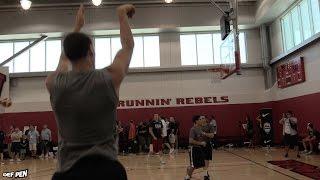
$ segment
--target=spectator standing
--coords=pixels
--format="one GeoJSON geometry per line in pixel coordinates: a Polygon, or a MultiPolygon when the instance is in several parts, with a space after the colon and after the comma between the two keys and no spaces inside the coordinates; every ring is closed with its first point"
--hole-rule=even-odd
{"type": "Polygon", "coordinates": [[[41,133],[41,139],[42,149],[41,156],[39,157],[43,157],[48,158],[49,146],[52,140],[51,131],[47,126],[48,125],[44,125],[42,130],[41,133]]]}
{"type": "Polygon", "coordinates": [[[284,113],[282,119],[278,122],[283,125],[283,133],[285,148],[285,155],[286,159],[289,155],[288,155],[290,147],[294,147],[294,148],[297,153],[297,157],[300,158],[298,143],[298,138],[297,125],[298,121],[296,117],[294,117],[292,111],[287,111],[289,112],[284,113]]]}
{"type": "Polygon", "coordinates": [[[161,122],[163,127],[162,130],[162,134],[161,134],[163,141],[163,147],[167,147],[171,153],[171,147],[169,143],[168,131],[169,125],[169,120],[167,118],[163,117],[162,119],[161,117],[161,122]]]}
{"type": "Polygon", "coordinates": [[[4,154],[3,156],[4,149],[4,145],[5,135],[4,131],[1,130],[1,127],[0,129],[0,165],[3,165],[4,164],[3,160],[4,162],[4,154]]]}
{"type": "Polygon", "coordinates": [[[128,137],[128,143],[129,147],[128,148],[129,152],[133,153],[135,144],[136,136],[136,127],[133,120],[130,120],[129,126],[128,137]]]}
{"type": "Polygon", "coordinates": [[[171,147],[170,153],[174,153],[177,141],[178,131],[178,125],[174,118],[175,117],[170,117],[169,120],[169,127],[168,132],[169,136],[169,140],[171,147]]]}
{"type": "Polygon", "coordinates": [[[20,144],[20,156],[21,160],[25,160],[27,150],[28,146],[27,136],[23,134],[22,137],[20,144]]]}
{"type": "Polygon", "coordinates": [[[147,146],[146,141],[148,134],[148,130],[145,123],[141,122],[140,122],[138,127],[137,129],[137,133],[139,148],[139,152],[145,152],[147,150],[147,146]]]}
{"type": "Polygon", "coordinates": [[[13,155],[12,150],[11,152],[12,146],[11,134],[15,131],[15,127],[12,125],[11,125],[7,134],[6,133],[7,136],[5,137],[7,137],[8,151],[10,157],[14,156],[13,155]]]}
{"type": "Polygon", "coordinates": [[[248,145],[249,149],[251,147],[253,147],[253,142],[254,132],[253,123],[249,115],[247,115],[246,118],[246,126],[247,124],[246,129],[246,134],[249,141],[249,147],[248,145]]]}
{"type": "Polygon", "coordinates": [[[20,142],[23,134],[17,126],[13,132],[12,132],[10,136],[11,138],[12,146],[11,144],[12,159],[9,160],[12,162],[15,160],[18,162],[22,161],[19,159],[20,149],[20,142]]]}
{"type": "Polygon", "coordinates": [[[162,156],[162,149],[163,141],[162,137],[163,127],[163,123],[162,123],[160,118],[158,114],[154,114],[154,118],[152,122],[150,123],[149,128],[149,132],[153,139],[152,141],[153,147],[153,152],[159,155],[160,162],[161,164],[165,164],[165,163],[162,156]]]}
{"type": "Polygon", "coordinates": [[[33,125],[30,125],[30,129],[28,133],[29,147],[30,152],[31,150],[31,155],[34,159],[36,157],[37,145],[37,144],[39,140],[39,134],[37,130],[36,131],[33,125]]]}

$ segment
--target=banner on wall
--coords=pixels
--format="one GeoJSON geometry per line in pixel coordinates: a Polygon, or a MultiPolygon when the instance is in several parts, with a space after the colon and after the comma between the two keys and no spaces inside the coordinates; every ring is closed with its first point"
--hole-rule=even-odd
{"type": "Polygon", "coordinates": [[[303,57],[298,57],[300,58],[291,59],[284,63],[280,64],[276,67],[277,75],[278,88],[285,88],[301,83],[305,82],[306,80],[305,72],[304,61],[303,57]]]}
{"type": "Polygon", "coordinates": [[[181,98],[183,97],[173,98],[166,98],[146,99],[142,99],[124,100],[120,100],[118,106],[119,109],[124,108],[136,108],[157,107],[161,107],[182,106],[203,105],[221,104],[228,103],[229,101],[229,97],[227,96],[207,96],[205,97],[187,97],[181,98]]]}
{"type": "Polygon", "coordinates": [[[260,109],[260,115],[262,126],[262,132],[263,144],[267,145],[271,145],[273,142],[273,126],[272,113],[272,109],[270,108],[262,108],[264,109],[260,109]]]}

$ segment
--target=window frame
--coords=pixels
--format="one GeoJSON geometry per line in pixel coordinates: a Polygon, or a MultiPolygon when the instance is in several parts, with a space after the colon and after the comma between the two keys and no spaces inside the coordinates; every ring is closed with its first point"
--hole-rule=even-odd
{"type": "MultiPolygon", "coordinates": [[[[29,65],[28,70],[27,72],[15,72],[15,59],[12,60],[8,63],[12,62],[12,69],[13,69],[11,73],[17,74],[22,73],[38,73],[49,72],[53,72],[51,71],[47,71],[47,66],[46,68],[47,63],[46,54],[47,44],[46,46],[46,41],[50,41],[59,40],[61,44],[61,52],[62,50],[62,38],[56,37],[52,38],[48,38],[42,41],[45,43],[45,64],[44,62],[45,68],[44,66],[45,71],[30,71],[31,69],[31,48],[26,51],[27,52],[29,53],[28,61],[29,65]]],[[[28,42],[30,46],[30,44],[34,41],[38,39],[34,38],[31,38],[29,39],[22,39],[4,40],[0,40],[0,43],[12,43],[12,49],[14,55],[15,53],[15,43],[24,42],[28,42]]]]}
{"type": "MultiPolygon", "coordinates": [[[[284,53],[287,52],[288,52],[292,49],[293,49],[299,45],[302,44],[316,35],[314,24],[313,13],[312,7],[311,0],[298,0],[298,1],[294,3],[279,17],[280,21],[281,38],[282,42],[282,48],[284,53]],[[305,36],[303,30],[304,30],[303,27],[302,23],[303,23],[302,19],[301,4],[303,1],[307,1],[308,8],[309,14],[310,26],[311,36],[307,38],[305,36]],[[295,38],[293,29],[292,12],[294,8],[298,7],[298,13],[300,26],[299,27],[301,39],[302,39],[300,43],[296,44],[295,42],[295,38]],[[286,39],[285,39],[283,23],[284,18],[288,15],[290,15],[290,26],[292,33],[293,34],[291,34],[294,46],[290,48],[287,48],[286,39]]],[[[320,12],[320,0],[318,0],[318,4],[319,10],[320,12]]]]}
{"type": "MultiPolygon", "coordinates": [[[[215,57],[213,37],[214,34],[219,34],[220,36],[221,32],[219,31],[203,31],[197,32],[199,31],[195,31],[193,32],[185,32],[179,33],[179,40],[180,46],[181,48],[181,43],[180,39],[182,35],[193,35],[195,36],[196,50],[196,56],[197,60],[195,61],[198,62],[194,65],[183,65],[182,62],[182,57],[180,61],[180,66],[185,67],[202,66],[206,67],[204,66],[218,65],[222,65],[220,64],[214,63],[216,62],[215,57]],[[201,64],[199,65],[198,57],[197,42],[197,35],[199,34],[209,34],[211,35],[212,49],[212,55],[213,63],[211,64],[201,64]]],[[[244,34],[244,38],[245,52],[246,61],[245,63],[241,62],[243,64],[248,64],[248,55],[247,33],[244,31],[240,31],[239,33],[239,37],[242,32],[244,34]]],[[[182,53],[180,47],[180,57],[182,53]]],[[[239,39],[240,41],[240,38],[239,39]]],[[[240,46],[240,43],[239,44],[240,46]]],[[[241,58],[241,55],[240,56],[241,58]]]]}
{"type": "MultiPolygon", "coordinates": [[[[138,69],[155,68],[160,68],[161,66],[161,51],[160,34],[152,33],[149,33],[145,34],[134,34],[133,37],[142,37],[142,43],[143,47],[142,45],[143,61],[143,67],[129,67],[129,69],[138,69]],[[145,64],[145,48],[144,37],[155,36],[159,38],[159,53],[160,65],[158,66],[146,67],[145,64]]],[[[95,50],[95,42],[97,38],[109,38],[110,40],[110,52],[111,65],[114,59],[112,59],[112,44],[111,39],[114,38],[119,38],[120,36],[121,35],[117,35],[113,34],[114,35],[97,35],[93,36],[94,48],[95,50]]]]}

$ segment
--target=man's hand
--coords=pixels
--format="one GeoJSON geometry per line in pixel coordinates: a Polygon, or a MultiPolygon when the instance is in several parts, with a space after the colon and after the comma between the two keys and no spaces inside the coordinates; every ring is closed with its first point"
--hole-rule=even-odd
{"type": "Polygon", "coordinates": [[[123,5],[119,7],[118,7],[117,11],[119,16],[125,14],[129,17],[127,18],[132,18],[135,13],[135,7],[131,4],[126,4],[124,5],[123,5]]]}
{"type": "Polygon", "coordinates": [[[153,139],[156,140],[158,139],[154,136],[153,139]]]}
{"type": "Polygon", "coordinates": [[[84,15],[85,15],[84,11],[84,7],[82,3],[79,8],[77,13],[75,25],[74,32],[80,32],[80,31],[84,25],[85,23],[85,19],[84,15]]]}

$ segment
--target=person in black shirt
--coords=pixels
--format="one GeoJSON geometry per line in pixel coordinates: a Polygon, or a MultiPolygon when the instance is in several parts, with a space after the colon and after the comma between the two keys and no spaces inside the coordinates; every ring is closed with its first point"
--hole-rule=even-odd
{"type": "Polygon", "coordinates": [[[160,159],[161,164],[164,164],[164,161],[162,159],[162,146],[163,142],[162,137],[162,133],[163,125],[158,114],[154,114],[154,118],[152,122],[150,123],[149,128],[149,132],[153,139],[152,141],[153,147],[153,152],[160,155],[160,159]]]}
{"type": "Polygon", "coordinates": [[[147,150],[146,141],[148,134],[148,130],[145,124],[146,123],[140,122],[138,127],[137,129],[137,133],[139,148],[139,152],[145,151],[144,152],[147,150]]]}
{"type": "Polygon", "coordinates": [[[305,151],[304,149],[304,153],[308,154],[308,155],[313,153],[313,144],[314,144],[316,140],[320,138],[320,133],[316,130],[314,129],[313,124],[309,123],[308,122],[307,128],[308,132],[308,136],[307,137],[303,139],[303,144],[305,151]],[[307,146],[307,142],[310,148],[310,150],[308,153],[307,146]]]}
{"type": "Polygon", "coordinates": [[[172,154],[175,150],[176,145],[177,141],[178,129],[178,125],[174,118],[175,117],[170,117],[169,120],[170,121],[168,131],[169,141],[171,145],[172,150],[171,148],[170,154],[171,152],[172,154]]]}
{"type": "Polygon", "coordinates": [[[119,149],[119,153],[124,153],[122,154],[126,153],[126,143],[127,139],[126,138],[124,129],[122,125],[121,121],[117,121],[117,130],[119,141],[118,139],[119,149]]]}
{"type": "Polygon", "coordinates": [[[23,134],[22,139],[20,143],[20,148],[21,160],[25,160],[27,150],[28,144],[27,137],[28,136],[24,135],[23,134]]]}
{"type": "Polygon", "coordinates": [[[247,115],[246,118],[246,123],[247,125],[246,130],[246,134],[250,143],[248,147],[251,148],[249,147],[253,147],[253,143],[254,131],[253,124],[252,120],[251,120],[249,115],[247,115]]]}
{"type": "Polygon", "coordinates": [[[5,164],[3,162],[4,158],[3,154],[4,146],[5,135],[4,130],[3,132],[0,128],[0,163],[3,164],[5,164]]]}

